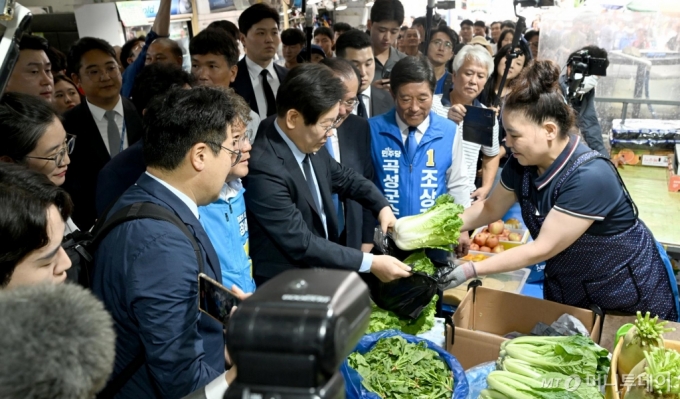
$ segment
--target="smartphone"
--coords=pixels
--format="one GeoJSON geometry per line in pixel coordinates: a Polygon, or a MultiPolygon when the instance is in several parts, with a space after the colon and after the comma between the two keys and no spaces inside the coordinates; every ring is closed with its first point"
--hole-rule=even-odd
{"type": "Polygon", "coordinates": [[[198,275],[199,291],[199,310],[226,326],[229,320],[233,308],[241,302],[236,295],[228,289],[213,279],[202,273],[198,275]]]}
{"type": "Polygon", "coordinates": [[[384,68],[383,71],[382,75],[382,79],[390,79],[391,71],[391,69],[384,68]]]}

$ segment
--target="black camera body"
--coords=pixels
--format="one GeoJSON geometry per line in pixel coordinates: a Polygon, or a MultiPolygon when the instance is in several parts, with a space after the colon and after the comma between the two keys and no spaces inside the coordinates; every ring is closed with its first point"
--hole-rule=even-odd
{"type": "Polygon", "coordinates": [[[574,74],[578,73],[584,76],[596,75],[599,76],[606,76],[606,71],[608,63],[606,59],[593,57],[588,54],[588,50],[581,50],[568,60],[568,64],[571,68],[571,73],[574,74]]]}

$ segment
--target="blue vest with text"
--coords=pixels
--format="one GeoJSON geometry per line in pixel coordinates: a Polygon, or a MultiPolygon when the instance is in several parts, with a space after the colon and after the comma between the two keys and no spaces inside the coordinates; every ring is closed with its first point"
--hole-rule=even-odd
{"type": "Polygon", "coordinates": [[[396,120],[396,112],[393,108],[388,113],[369,119],[372,143],[372,159],[375,170],[375,182],[391,205],[395,216],[401,217],[419,214],[430,208],[438,196],[447,192],[446,172],[452,166],[452,149],[457,126],[454,122],[440,116],[431,111],[429,127],[420,141],[412,164],[409,164],[400,130],[396,120]]]}
{"type": "Polygon", "coordinates": [[[219,259],[222,273],[223,285],[230,290],[233,283],[246,293],[251,293],[255,291],[255,286],[252,275],[252,261],[249,255],[249,243],[248,226],[246,218],[246,210],[244,196],[245,189],[241,188],[237,195],[227,201],[220,199],[206,206],[199,207],[200,221],[214,247],[219,259]]]}

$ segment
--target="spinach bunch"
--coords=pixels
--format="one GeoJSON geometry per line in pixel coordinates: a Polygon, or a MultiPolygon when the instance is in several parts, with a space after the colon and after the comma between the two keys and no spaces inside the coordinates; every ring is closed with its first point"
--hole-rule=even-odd
{"type": "Polygon", "coordinates": [[[415,343],[409,343],[403,337],[395,336],[379,340],[372,350],[363,355],[356,352],[351,354],[348,359],[349,365],[361,375],[364,388],[379,395],[382,399],[440,399],[451,398],[453,393],[453,375],[447,364],[440,357],[438,353],[428,348],[425,342],[415,343]]]}

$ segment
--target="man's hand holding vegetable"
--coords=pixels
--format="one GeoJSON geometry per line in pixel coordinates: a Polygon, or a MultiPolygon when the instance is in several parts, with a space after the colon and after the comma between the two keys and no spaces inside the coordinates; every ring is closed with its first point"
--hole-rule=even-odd
{"type": "MultiPolygon", "coordinates": [[[[374,255],[371,267],[371,272],[383,282],[389,282],[398,279],[408,277],[411,275],[411,268],[390,255],[374,255]]],[[[389,230],[393,229],[397,220],[394,214],[389,206],[385,206],[380,212],[378,216],[378,220],[380,224],[382,232],[385,234],[389,230]]]]}

